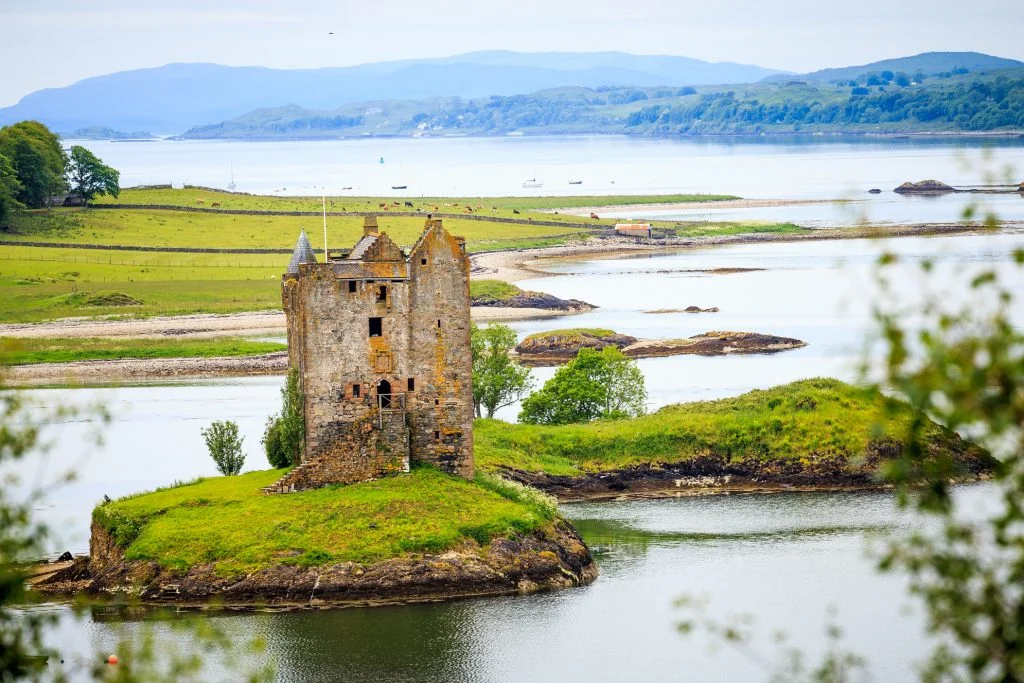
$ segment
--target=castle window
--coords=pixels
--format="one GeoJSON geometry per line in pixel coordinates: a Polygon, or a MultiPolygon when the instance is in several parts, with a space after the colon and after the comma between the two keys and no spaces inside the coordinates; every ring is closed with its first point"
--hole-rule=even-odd
{"type": "Polygon", "coordinates": [[[434,439],[436,440],[440,440],[440,431],[435,430],[434,433],[434,439]]]}
{"type": "Polygon", "coordinates": [[[382,285],[379,289],[378,294],[377,301],[381,303],[386,302],[387,298],[387,285],[382,285]]]}
{"type": "Polygon", "coordinates": [[[439,399],[435,398],[435,406],[438,406],[439,404],[439,399]]]}
{"type": "Polygon", "coordinates": [[[427,265],[427,259],[425,258],[421,258],[421,265],[427,265]]]}
{"type": "Polygon", "coordinates": [[[441,326],[441,321],[439,318],[437,321],[437,327],[440,328],[441,326]]]}
{"type": "Polygon", "coordinates": [[[407,390],[411,392],[416,390],[415,389],[415,379],[410,377],[407,381],[407,390]]]}
{"type": "Polygon", "coordinates": [[[357,290],[357,285],[356,281],[353,280],[348,282],[348,289],[349,293],[355,293],[357,290]]]}
{"type": "Polygon", "coordinates": [[[359,398],[361,394],[361,385],[357,383],[358,384],[353,384],[352,389],[352,394],[353,398],[359,398]]]}
{"type": "Polygon", "coordinates": [[[371,317],[369,320],[369,337],[378,337],[382,336],[382,318],[378,317],[371,317]]]}

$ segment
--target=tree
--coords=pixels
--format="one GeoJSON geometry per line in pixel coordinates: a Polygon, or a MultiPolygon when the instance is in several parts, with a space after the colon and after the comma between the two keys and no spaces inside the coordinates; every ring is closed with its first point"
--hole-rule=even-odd
{"type": "MultiPolygon", "coordinates": [[[[906,538],[894,538],[880,561],[882,570],[905,570],[910,577],[910,591],[924,600],[930,628],[942,636],[923,674],[923,680],[1024,681],[1024,429],[1024,335],[1014,322],[1012,291],[1001,285],[994,269],[975,274],[962,288],[975,294],[964,303],[950,306],[948,298],[937,292],[928,293],[925,305],[913,307],[925,322],[909,328],[910,307],[895,305],[897,289],[884,275],[884,266],[896,260],[887,254],[882,260],[882,296],[875,312],[884,358],[882,382],[914,407],[921,418],[910,425],[900,457],[886,466],[882,475],[897,486],[899,502],[939,521],[936,532],[919,531],[906,538]],[[959,511],[949,483],[958,475],[953,461],[928,452],[924,433],[928,415],[952,429],[968,434],[1002,461],[990,480],[995,488],[986,516],[979,518],[959,511]]],[[[1017,267],[1024,266],[1024,248],[1013,252],[1017,267]]],[[[926,274],[932,270],[930,262],[921,264],[926,274]]]]}
{"type": "Polygon", "coordinates": [[[284,386],[281,391],[282,397],[282,409],[281,414],[268,418],[262,441],[268,460],[273,467],[280,468],[297,465],[301,462],[305,440],[304,397],[301,389],[299,371],[293,367],[289,372],[284,386]]]}
{"type": "Polygon", "coordinates": [[[483,417],[492,418],[496,410],[511,405],[525,396],[533,387],[534,383],[530,369],[522,366],[513,360],[511,355],[517,340],[514,330],[507,325],[493,324],[483,328],[473,325],[471,331],[471,345],[473,376],[473,397],[476,417],[483,417]]]}
{"type": "Polygon", "coordinates": [[[0,129],[0,153],[9,159],[22,187],[17,199],[31,208],[37,208],[48,205],[50,196],[62,192],[66,186],[64,179],[67,162],[67,157],[57,136],[44,125],[36,121],[23,121],[0,129]]]}
{"type": "Polygon", "coordinates": [[[238,425],[232,421],[214,421],[210,426],[200,431],[206,443],[211,457],[214,461],[218,470],[222,475],[229,476],[237,475],[241,471],[245,458],[242,448],[242,440],[238,435],[238,425]]]}
{"type": "Polygon", "coordinates": [[[588,422],[598,418],[613,419],[638,416],[644,413],[647,395],[643,375],[633,360],[623,355],[617,348],[609,346],[600,351],[590,348],[579,349],[577,357],[558,370],[542,389],[525,398],[519,418],[521,422],[532,424],[563,424],[588,422]]]}
{"type": "Polygon", "coordinates": [[[8,158],[0,153],[0,229],[13,210],[22,207],[17,198],[21,190],[21,186],[16,173],[8,158]]]}
{"type": "Polygon", "coordinates": [[[70,148],[70,160],[67,171],[68,181],[72,191],[82,197],[85,204],[91,201],[95,196],[108,194],[114,197],[119,196],[119,171],[103,164],[101,160],[86,148],[77,145],[70,148]]]}

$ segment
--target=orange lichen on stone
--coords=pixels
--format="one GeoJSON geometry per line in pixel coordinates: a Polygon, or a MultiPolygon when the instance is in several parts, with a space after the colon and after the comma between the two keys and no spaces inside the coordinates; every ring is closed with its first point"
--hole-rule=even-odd
{"type": "Polygon", "coordinates": [[[268,490],[272,492],[298,490],[334,483],[350,483],[408,470],[411,461],[429,462],[448,472],[469,478],[473,476],[471,372],[469,305],[469,262],[463,239],[449,234],[438,220],[427,220],[424,232],[407,256],[386,234],[377,232],[375,218],[366,218],[363,237],[345,257],[318,264],[311,250],[298,250],[282,283],[282,302],[287,316],[290,364],[299,370],[304,399],[306,444],[303,462],[268,490]]]}

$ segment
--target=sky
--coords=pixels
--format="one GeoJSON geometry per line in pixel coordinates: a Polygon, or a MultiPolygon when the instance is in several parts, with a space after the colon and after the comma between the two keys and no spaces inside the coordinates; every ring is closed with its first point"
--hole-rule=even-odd
{"type": "Polygon", "coordinates": [[[730,61],[798,72],[856,64],[931,51],[977,51],[1024,61],[1024,11],[1019,0],[977,0],[968,6],[946,0],[861,0],[855,4],[813,0],[768,2],[761,0],[519,0],[496,2],[485,0],[289,0],[173,0],[45,0],[0,0],[0,94],[0,106],[6,106],[39,89],[67,85],[88,77],[175,62],[210,62],[239,66],[255,65],[282,68],[313,68],[412,58],[439,57],[486,49],[528,51],[620,51],[641,54],[679,55],[710,61],[730,61]]]}

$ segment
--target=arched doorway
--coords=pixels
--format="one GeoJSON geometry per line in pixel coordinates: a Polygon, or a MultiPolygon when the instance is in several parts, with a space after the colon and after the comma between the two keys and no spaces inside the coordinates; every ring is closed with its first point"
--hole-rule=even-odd
{"type": "Polygon", "coordinates": [[[390,381],[383,379],[377,383],[377,394],[379,407],[382,409],[388,409],[392,407],[392,391],[390,381]]]}

